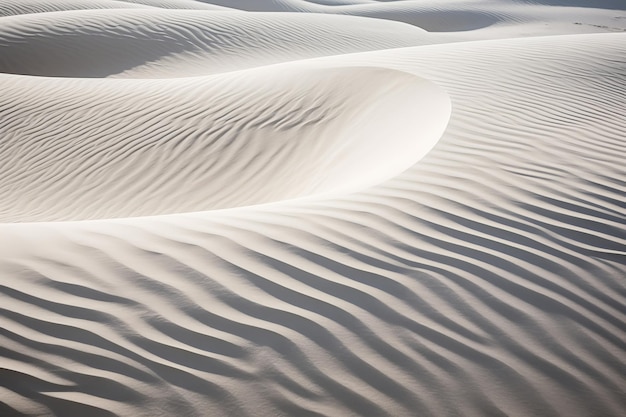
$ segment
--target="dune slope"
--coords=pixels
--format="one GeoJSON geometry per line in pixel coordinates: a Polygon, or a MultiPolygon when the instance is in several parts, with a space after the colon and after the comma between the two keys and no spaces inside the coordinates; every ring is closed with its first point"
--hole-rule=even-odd
{"type": "Polygon", "coordinates": [[[60,77],[174,78],[205,75],[313,57],[428,44],[426,31],[400,23],[346,16],[293,14],[263,14],[178,10],[146,9],[142,10],[95,10],[21,15],[4,18],[0,27],[0,72],[13,74],[60,77]]]}
{"type": "Polygon", "coordinates": [[[235,207],[363,188],[397,175],[420,159],[438,141],[450,115],[450,98],[434,84],[403,72],[377,68],[341,67],[328,69],[268,70],[262,69],[213,77],[131,82],[25,78],[9,76],[0,79],[5,94],[0,105],[7,109],[0,130],[4,138],[0,148],[5,162],[0,169],[2,201],[0,205],[0,221],[17,222],[130,217],[235,207]]]}

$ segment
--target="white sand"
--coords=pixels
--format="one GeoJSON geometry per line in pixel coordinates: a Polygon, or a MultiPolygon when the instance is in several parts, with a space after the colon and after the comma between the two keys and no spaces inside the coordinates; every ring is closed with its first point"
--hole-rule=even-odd
{"type": "Polygon", "coordinates": [[[5,1],[0,3],[0,117],[0,416],[623,416],[626,403],[626,6],[621,1],[556,1],[473,0],[435,1],[265,0],[5,1]]]}

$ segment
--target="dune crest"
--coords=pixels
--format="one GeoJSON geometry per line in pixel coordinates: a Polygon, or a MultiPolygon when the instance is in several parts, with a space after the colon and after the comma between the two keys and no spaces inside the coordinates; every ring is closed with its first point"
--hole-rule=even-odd
{"type": "Polygon", "coordinates": [[[104,77],[127,78],[174,78],[207,75],[315,57],[428,44],[427,33],[423,30],[396,22],[366,19],[350,16],[252,13],[149,9],[137,10],[89,10],[21,15],[5,18],[0,29],[0,73],[54,77],[100,78],[104,77]],[[309,36],[293,36],[300,31],[305,31],[309,36]]]}
{"type": "Polygon", "coordinates": [[[5,93],[3,105],[12,107],[2,126],[4,138],[1,150],[10,162],[0,167],[2,202],[0,206],[0,222],[52,221],[131,217],[217,209],[272,202],[307,196],[359,190],[395,176],[418,161],[438,141],[450,116],[450,102],[444,91],[428,81],[399,71],[356,67],[293,69],[287,66],[224,75],[211,78],[126,82],[35,79],[16,80],[12,75],[0,79],[5,93]],[[66,133],[57,140],[45,140],[61,130],[66,133]],[[71,159],[58,157],[74,153],[71,159]]]}

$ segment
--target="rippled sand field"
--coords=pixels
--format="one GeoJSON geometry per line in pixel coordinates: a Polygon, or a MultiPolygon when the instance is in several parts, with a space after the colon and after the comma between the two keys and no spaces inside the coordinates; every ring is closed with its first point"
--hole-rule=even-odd
{"type": "Polygon", "coordinates": [[[239,417],[309,416],[470,417],[511,416],[623,417],[626,409],[626,3],[622,0],[124,0],[0,0],[0,416],[239,417]]]}

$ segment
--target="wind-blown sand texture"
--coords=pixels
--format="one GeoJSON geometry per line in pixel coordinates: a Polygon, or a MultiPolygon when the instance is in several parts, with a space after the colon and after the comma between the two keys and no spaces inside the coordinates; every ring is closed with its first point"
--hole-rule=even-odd
{"type": "Polygon", "coordinates": [[[626,397],[626,4],[620,0],[417,0],[395,1],[345,0],[62,0],[0,0],[0,417],[25,416],[624,416],[626,397]]]}

